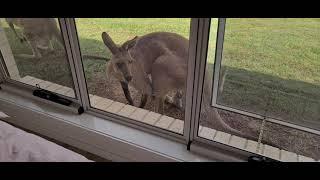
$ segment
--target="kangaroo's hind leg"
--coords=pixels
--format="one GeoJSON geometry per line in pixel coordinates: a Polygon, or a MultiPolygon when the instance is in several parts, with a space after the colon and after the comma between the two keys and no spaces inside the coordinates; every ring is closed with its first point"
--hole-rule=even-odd
{"type": "Polygon", "coordinates": [[[148,98],[148,95],[146,94],[142,94],[141,101],[139,107],[142,108],[145,106],[148,98]]]}
{"type": "Polygon", "coordinates": [[[162,114],[164,113],[164,104],[165,96],[167,92],[166,87],[162,85],[164,81],[161,79],[166,78],[161,75],[162,74],[157,73],[155,74],[153,74],[152,91],[152,97],[154,104],[154,112],[156,112],[162,114]]]}
{"type": "Polygon", "coordinates": [[[37,47],[37,43],[34,41],[29,41],[30,47],[31,45],[32,52],[35,58],[41,58],[42,56],[38,48],[37,47]]]}
{"type": "Polygon", "coordinates": [[[184,108],[184,103],[183,94],[182,90],[178,90],[175,94],[172,99],[173,102],[171,103],[181,110],[185,109],[184,108]]]}
{"type": "Polygon", "coordinates": [[[10,29],[13,31],[15,35],[20,41],[22,43],[26,41],[27,41],[25,37],[23,35],[19,36],[18,33],[17,33],[15,28],[12,22],[8,22],[10,29]]]}
{"type": "Polygon", "coordinates": [[[164,113],[164,98],[160,96],[152,96],[152,97],[154,104],[154,112],[156,112],[162,114],[164,113]]]}
{"type": "Polygon", "coordinates": [[[171,72],[170,68],[170,61],[172,61],[173,56],[169,55],[163,55],[157,59],[155,63],[153,63],[152,68],[151,74],[152,80],[152,93],[155,105],[155,111],[159,113],[163,113],[164,109],[164,102],[168,93],[174,89],[177,82],[176,83],[176,78],[172,76],[173,73],[171,72]]]}
{"type": "Polygon", "coordinates": [[[29,45],[31,46],[32,54],[33,55],[29,54],[19,54],[15,55],[18,57],[25,58],[41,58],[42,56],[39,50],[36,45],[37,45],[35,41],[28,41],[29,45]]]}

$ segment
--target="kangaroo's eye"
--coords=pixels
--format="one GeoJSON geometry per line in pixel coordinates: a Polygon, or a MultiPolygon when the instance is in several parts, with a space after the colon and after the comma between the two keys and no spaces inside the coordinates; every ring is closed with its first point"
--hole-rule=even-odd
{"type": "Polygon", "coordinates": [[[116,64],[118,68],[122,68],[124,64],[125,63],[116,63],[116,64]]]}

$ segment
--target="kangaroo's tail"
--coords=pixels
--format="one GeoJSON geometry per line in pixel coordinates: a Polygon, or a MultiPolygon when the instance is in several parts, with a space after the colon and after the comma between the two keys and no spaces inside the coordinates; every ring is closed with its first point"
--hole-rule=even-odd
{"type": "Polygon", "coordinates": [[[84,58],[90,59],[94,59],[107,61],[111,60],[108,58],[99,56],[91,55],[90,55],[85,54],[81,56],[84,58]]]}
{"type": "Polygon", "coordinates": [[[212,82],[213,72],[209,71],[209,67],[206,67],[205,82],[204,81],[203,93],[202,101],[201,116],[207,121],[214,126],[214,128],[218,130],[223,131],[242,137],[246,137],[250,139],[251,139],[255,138],[248,135],[247,135],[236,129],[235,129],[228,124],[223,119],[220,115],[219,111],[211,106],[211,102],[210,95],[212,92],[212,82]]]}

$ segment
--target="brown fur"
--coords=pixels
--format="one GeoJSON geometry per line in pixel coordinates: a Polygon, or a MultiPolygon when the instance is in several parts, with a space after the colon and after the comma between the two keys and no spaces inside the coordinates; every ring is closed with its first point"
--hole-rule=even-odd
{"type": "Polygon", "coordinates": [[[162,113],[163,111],[163,103],[168,93],[172,91],[181,92],[183,97],[185,96],[185,88],[187,73],[188,43],[187,39],[175,33],[161,32],[155,32],[140,37],[136,37],[133,39],[124,43],[121,47],[117,47],[110,37],[105,33],[103,33],[102,37],[106,45],[111,51],[113,54],[108,69],[108,74],[115,76],[119,81],[128,83],[145,95],[154,97],[156,104],[155,111],[162,113]],[[117,63],[123,63],[126,68],[120,69],[117,65],[117,63]],[[132,78],[131,82],[126,80],[125,76],[131,76],[132,78]]]}
{"type": "MultiPolygon", "coordinates": [[[[110,48],[113,54],[107,71],[109,75],[114,75],[119,81],[129,83],[132,85],[143,94],[154,96],[156,103],[156,112],[162,113],[163,109],[163,101],[165,100],[165,96],[171,91],[176,91],[176,97],[185,100],[185,94],[187,71],[188,45],[188,40],[177,34],[162,32],[156,32],[140,37],[136,37],[129,41],[125,42],[119,49],[114,43],[107,33],[103,33],[102,37],[107,47],[110,48]],[[115,64],[120,62],[125,64],[129,70],[125,72],[120,70],[115,64]],[[129,76],[133,76],[131,81],[126,81],[125,76],[129,76]]],[[[205,113],[209,118],[215,121],[218,128],[239,136],[243,136],[243,133],[231,127],[222,120],[216,109],[211,107],[211,100],[204,98],[202,102],[204,106],[202,109],[201,113],[205,113]]],[[[210,97],[212,80],[210,80],[210,73],[206,70],[204,93],[206,94],[204,97],[210,97]]],[[[220,78],[224,82],[225,71],[223,67],[220,78]]]]}
{"type": "Polygon", "coordinates": [[[23,56],[30,57],[34,57],[38,58],[42,57],[41,53],[40,53],[39,49],[45,49],[45,50],[49,49],[53,51],[52,41],[53,39],[57,39],[60,43],[62,45],[64,44],[62,39],[61,34],[55,19],[53,18],[6,18],[6,20],[10,27],[13,31],[17,38],[19,38],[21,42],[27,41],[30,45],[33,53],[32,55],[25,55],[23,56]],[[22,31],[22,35],[20,37],[16,31],[14,26],[20,27],[22,31]]]}

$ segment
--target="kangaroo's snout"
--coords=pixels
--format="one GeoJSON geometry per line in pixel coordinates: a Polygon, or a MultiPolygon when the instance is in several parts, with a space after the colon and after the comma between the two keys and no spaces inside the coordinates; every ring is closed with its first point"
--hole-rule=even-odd
{"type": "Polygon", "coordinates": [[[132,79],[132,76],[126,76],[125,78],[129,83],[132,79]]]}

